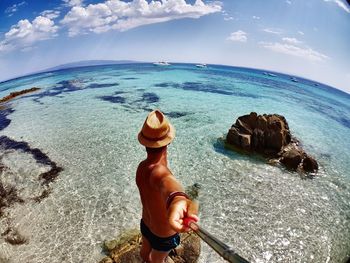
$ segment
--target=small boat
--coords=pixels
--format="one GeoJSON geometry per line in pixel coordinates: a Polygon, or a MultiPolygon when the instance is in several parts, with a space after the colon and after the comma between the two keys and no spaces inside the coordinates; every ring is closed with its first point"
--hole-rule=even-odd
{"type": "Polygon", "coordinates": [[[295,82],[299,82],[298,81],[295,77],[291,77],[291,81],[295,82]]]}
{"type": "Polygon", "coordinates": [[[153,63],[153,65],[158,66],[168,66],[171,64],[165,61],[159,61],[161,62],[157,62],[153,63]]]}
{"type": "Polygon", "coordinates": [[[275,77],[278,76],[274,74],[269,72],[263,72],[263,74],[267,76],[275,77]]]}
{"type": "Polygon", "coordinates": [[[196,67],[201,68],[206,68],[207,66],[207,64],[203,63],[199,63],[201,64],[197,64],[196,67]]]}

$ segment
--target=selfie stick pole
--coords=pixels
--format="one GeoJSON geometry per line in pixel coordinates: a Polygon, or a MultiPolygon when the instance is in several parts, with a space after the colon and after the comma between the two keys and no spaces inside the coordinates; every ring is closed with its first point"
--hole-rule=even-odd
{"type": "Polygon", "coordinates": [[[184,225],[190,228],[205,242],[212,248],[222,257],[229,262],[234,263],[248,263],[250,262],[246,260],[240,256],[233,250],[228,246],[216,238],[196,224],[194,220],[190,218],[185,218],[184,221],[184,225]]]}

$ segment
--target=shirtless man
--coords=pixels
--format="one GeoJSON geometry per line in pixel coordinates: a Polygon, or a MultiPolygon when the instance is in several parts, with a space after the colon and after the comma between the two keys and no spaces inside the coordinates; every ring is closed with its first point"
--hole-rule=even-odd
{"type": "Polygon", "coordinates": [[[172,174],[168,167],[167,160],[167,145],[175,138],[175,130],[160,110],[155,110],[148,115],[138,136],[139,142],[146,147],[147,154],[147,158],[139,164],[136,175],[136,182],[140,193],[141,201],[143,206],[142,217],[140,226],[142,235],[142,245],[140,254],[144,262],[159,263],[164,263],[171,249],[175,248],[180,242],[179,232],[190,231],[183,223],[183,218],[190,217],[197,221],[198,206],[190,200],[183,190],[181,185],[172,174]]]}

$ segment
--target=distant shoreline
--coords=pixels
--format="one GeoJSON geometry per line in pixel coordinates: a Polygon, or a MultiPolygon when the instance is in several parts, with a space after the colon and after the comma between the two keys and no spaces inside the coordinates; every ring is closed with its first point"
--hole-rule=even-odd
{"type": "MultiPolygon", "coordinates": [[[[119,61],[107,60],[90,60],[92,61],[81,61],[64,64],[53,67],[36,72],[31,73],[20,76],[6,80],[0,81],[0,85],[12,81],[31,76],[34,76],[42,74],[52,73],[67,70],[72,70],[76,69],[93,67],[106,66],[120,65],[141,64],[148,64],[152,65],[153,62],[141,61],[123,60],[119,61]],[[93,64],[88,64],[90,62],[93,64]]],[[[227,65],[219,64],[207,64],[208,66],[233,68],[234,69],[243,69],[254,70],[259,72],[263,74],[264,72],[273,73],[273,75],[280,75],[285,76],[289,78],[296,78],[304,81],[313,83],[317,85],[317,87],[322,89],[321,85],[337,93],[350,97],[350,93],[346,91],[340,89],[320,82],[295,75],[271,70],[267,69],[254,68],[238,66],[227,65]]],[[[171,65],[191,65],[195,66],[197,63],[170,62],[171,65]]]]}

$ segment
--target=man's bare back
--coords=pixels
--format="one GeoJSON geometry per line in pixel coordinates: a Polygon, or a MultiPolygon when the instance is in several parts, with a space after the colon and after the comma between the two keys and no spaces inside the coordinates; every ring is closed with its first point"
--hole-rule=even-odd
{"type": "Polygon", "coordinates": [[[169,176],[173,176],[168,168],[163,164],[158,163],[154,164],[146,160],[141,162],[137,170],[136,177],[136,182],[139,189],[142,204],[143,208],[142,213],[142,218],[146,224],[150,229],[153,233],[161,237],[165,237],[170,236],[176,233],[171,227],[168,220],[167,212],[164,198],[160,189],[160,185],[164,177],[169,176]]]}

